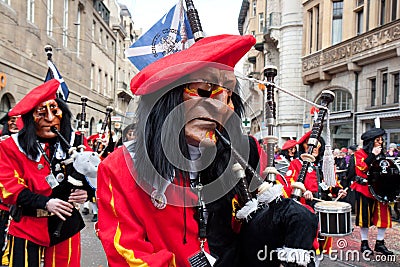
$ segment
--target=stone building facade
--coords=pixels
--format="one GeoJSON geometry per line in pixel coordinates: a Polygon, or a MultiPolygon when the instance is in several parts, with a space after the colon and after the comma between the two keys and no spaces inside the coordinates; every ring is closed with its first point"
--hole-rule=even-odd
{"type": "MultiPolygon", "coordinates": [[[[239,17],[239,30],[241,34],[252,34],[257,38],[257,43],[247,56],[247,61],[244,65],[244,72],[247,76],[265,80],[264,70],[271,65],[277,67],[278,73],[274,80],[278,86],[304,98],[308,98],[307,87],[303,84],[301,68],[303,16],[301,0],[288,1],[272,0],[243,0],[239,17]]],[[[275,136],[279,138],[278,145],[281,146],[286,140],[299,138],[310,126],[310,117],[303,111],[307,108],[304,102],[279,90],[275,90],[276,114],[275,136]]],[[[251,134],[256,134],[260,127],[265,131],[263,124],[264,109],[263,93],[258,86],[248,83],[245,99],[253,109],[251,134]]]]}
{"type": "Polygon", "coordinates": [[[126,110],[132,98],[129,88],[129,81],[136,72],[124,55],[124,49],[131,44],[136,35],[133,28],[130,15],[125,6],[121,6],[114,0],[103,1],[97,0],[82,0],[78,1],[70,0],[22,1],[0,0],[0,20],[2,24],[0,31],[0,74],[1,78],[0,99],[0,116],[2,116],[20,100],[29,91],[43,82],[48,68],[46,63],[47,59],[44,49],[44,45],[51,45],[53,49],[52,59],[67,84],[70,91],[69,101],[74,102],[69,105],[74,117],[76,126],[80,117],[81,107],[76,103],[81,103],[81,96],[86,96],[89,100],[87,110],[88,134],[96,133],[105,116],[106,107],[111,105],[114,109],[113,116],[119,124],[115,125],[118,131],[126,116],[126,110]]]}
{"type": "Polygon", "coordinates": [[[331,134],[334,147],[345,147],[354,143],[361,144],[360,136],[365,131],[378,125],[387,130],[386,143],[400,143],[400,116],[399,101],[400,67],[400,0],[308,0],[303,2],[304,18],[304,34],[302,67],[304,83],[308,85],[310,97],[316,100],[321,91],[327,89],[335,91],[336,97],[331,109],[331,134]]]}

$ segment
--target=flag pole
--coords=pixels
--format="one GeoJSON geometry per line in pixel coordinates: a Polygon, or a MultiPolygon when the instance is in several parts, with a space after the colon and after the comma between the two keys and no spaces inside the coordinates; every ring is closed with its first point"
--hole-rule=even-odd
{"type": "Polygon", "coordinates": [[[195,41],[197,41],[205,37],[205,35],[202,29],[201,23],[196,8],[195,8],[192,0],[185,0],[187,9],[187,14],[189,22],[195,41]]]}

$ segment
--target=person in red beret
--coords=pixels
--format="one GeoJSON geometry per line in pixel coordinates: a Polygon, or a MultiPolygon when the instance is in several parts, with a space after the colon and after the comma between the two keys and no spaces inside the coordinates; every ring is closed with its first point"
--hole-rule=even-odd
{"type": "MultiPolygon", "coordinates": [[[[4,125],[1,132],[0,142],[5,140],[11,136],[12,134],[16,134],[23,127],[22,120],[20,116],[9,116],[8,111],[4,117],[0,119],[0,124],[4,125]]],[[[4,252],[3,250],[5,247],[6,237],[9,219],[9,205],[4,204],[0,199],[0,247],[3,248],[0,252],[0,259],[4,259],[2,258],[4,252]]],[[[4,264],[1,260],[0,262],[4,264]]]]}
{"type": "Polygon", "coordinates": [[[22,120],[20,116],[9,116],[8,111],[4,117],[0,119],[0,124],[4,126],[3,127],[1,131],[1,136],[0,141],[2,141],[6,139],[11,135],[17,133],[23,126],[22,120]]]}
{"type": "Polygon", "coordinates": [[[9,226],[9,232],[10,266],[22,266],[39,267],[42,256],[44,255],[44,266],[80,266],[80,231],[85,226],[82,218],[73,203],[83,203],[88,197],[87,191],[82,189],[71,190],[72,186],[64,187],[72,181],[85,180],[84,176],[76,172],[71,164],[66,163],[70,156],[68,152],[69,145],[77,144],[78,139],[71,129],[71,114],[65,102],[55,96],[60,83],[53,79],[33,89],[9,112],[9,116],[22,116],[24,127],[17,133],[0,143],[0,177],[1,197],[4,203],[11,205],[10,212],[12,219],[9,226]],[[60,142],[57,130],[69,143],[60,142]]]}
{"type": "MultiPolygon", "coordinates": [[[[131,81],[131,89],[134,94],[141,96],[136,113],[136,142],[127,142],[112,153],[100,164],[98,172],[98,234],[107,257],[109,266],[186,266],[254,266],[250,260],[263,266],[267,263],[257,259],[256,253],[247,261],[241,258],[244,248],[242,227],[246,223],[237,219],[233,214],[244,202],[238,185],[239,179],[231,168],[236,161],[231,154],[231,148],[225,145],[222,138],[229,140],[231,144],[251,167],[260,173],[267,167],[265,154],[256,139],[242,133],[241,124],[244,105],[239,95],[239,85],[232,68],[255,44],[254,36],[219,35],[203,38],[187,49],[162,58],[141,70],[131,81]]],[[[281,238],[263,235],[266,240],[280,244],[286,241],[281,238]]],[[[278,261],[268,266],[280,266],[278,261]]]]}
{"type": "Polygon", "coordinates": [[[277,160],[283,160],[285,159],[289,161],[290,162],[294,159],[298,157],[297,148],[297,141],[295,140],[288,140],[283,144],[279,157],[278,156],[277,160]]]}
{"type": "MultiPolygon", "coordinates": [[[[325,184],[322,169],[322,162],[325,149],[325,142],[323,138],[319,137],[316,147],[313,148],[312,153],[316,160],[311,164],[307,170],[305,179],[304,180],[304,188],[303,197],[299,200],[304,204],[309,206],[313,209],[318,200],[314,198],[331,201],[333,196],[336,196],[340,194],[341,198],[346,197],[347,193],[343,190],[341,185],[338,182],[335,187],[330,187],[325,184]]],[[[297,182],[303,165],[303,161],[300,155],[308,153],[309,144],[308,143],[312,131],[307,131],[298,141],[300,157],[292,161],[289,166],[286,174],[286,178],[290,183],[292,185],[297,182]]],[[[331,237],[325,238],[320,237],[318,247],[321,253],[329,252],[332,246],[333,239],[331,237]]]]}
{"type": "Polygon", "coordinates": [[[378,231],[374,251],[387,255],[391,255],[394,253],[387,249],[384,240],[386,228],[392,228],[392,223],[388,204],[378,201],[371,193],[368,186],[368,171],[377,159],[385,157],[383,147],[383,139],[386,133],[384,129],[380,128],[373,128],[361,134],[361,138],[363,141],[363,147],[355,151],[355,172],[356,174],[355,181],[351,186],[352,189],[356,191],[356,225],[360,227],[361,241],[361,252],[371,255],[374,254],[368,243],[368,235],[369,227],[375,225],[378,229],[378,231]]]}

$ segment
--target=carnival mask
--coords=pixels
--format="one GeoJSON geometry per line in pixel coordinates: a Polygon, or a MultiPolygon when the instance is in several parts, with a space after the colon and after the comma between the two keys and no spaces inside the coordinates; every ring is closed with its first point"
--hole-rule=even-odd
{"type": "Polygon", "coordinates": [[[13,133],[17,133],[19,130],[17,125],[17,121],[18,117],[16,116],[11,116],[8,121],[7,124],[8,122],[8,128],[9,132],[13,134],[13,133]]]}
{"type": "Polygon", "coordinates": [[[198,146],[200,142],[207,141],[216,142],[215,133],[215,129],[223,126],[233,113],[234,108],[231,97],[236,84],[236,79],[232,71],[228,70],[223,70],[212,68],[207,68],[190,75],[189,81],[184,88],[183,96],[185,107],[185,135],[188,143],[192,145],[198,146]]]}
{"type": "Polygon", "coordinates": [[[56,134],[49,129],[54,125],[59,131],[60,127],[60,121],[62,117],[62,112],[55,100],[49,100],[42,103],[35,107],[33,114],[34,121],[35,123],[36,135],[41,138],[46,138],[44,139],[56,137],[56,134]]]}

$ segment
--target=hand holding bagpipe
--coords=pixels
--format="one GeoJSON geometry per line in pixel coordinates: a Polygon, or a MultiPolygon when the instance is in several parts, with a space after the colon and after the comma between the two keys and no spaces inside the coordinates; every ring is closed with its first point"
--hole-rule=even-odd
{"type": "Polygon", "coordinates": [[[57,134],[59,138],[69,149],[70,157],[60,163],[64,165],[66,177],[61,183],[53,188],[50,197],[51,198],[46,207],[51,212],[55,213],[61,220],[57,222],[53,233],[53,238],[60,238],[64,222],[66,219],[63,215],[68,216],[72,216],[74,211],[75,216],[80,216],[72,205],[71,203],[66,203],[64,202],[82,203],[86,200],[88,195],[87,191],[94,190],[87,181],[86,176],[92,177],[97,175],[97,168],[100,162],[99,156],[95,152],[83,151],[77,152],[76,148],[72,147],[56,128],[55,126],[51,127],[51,131],[57,134]]]}

